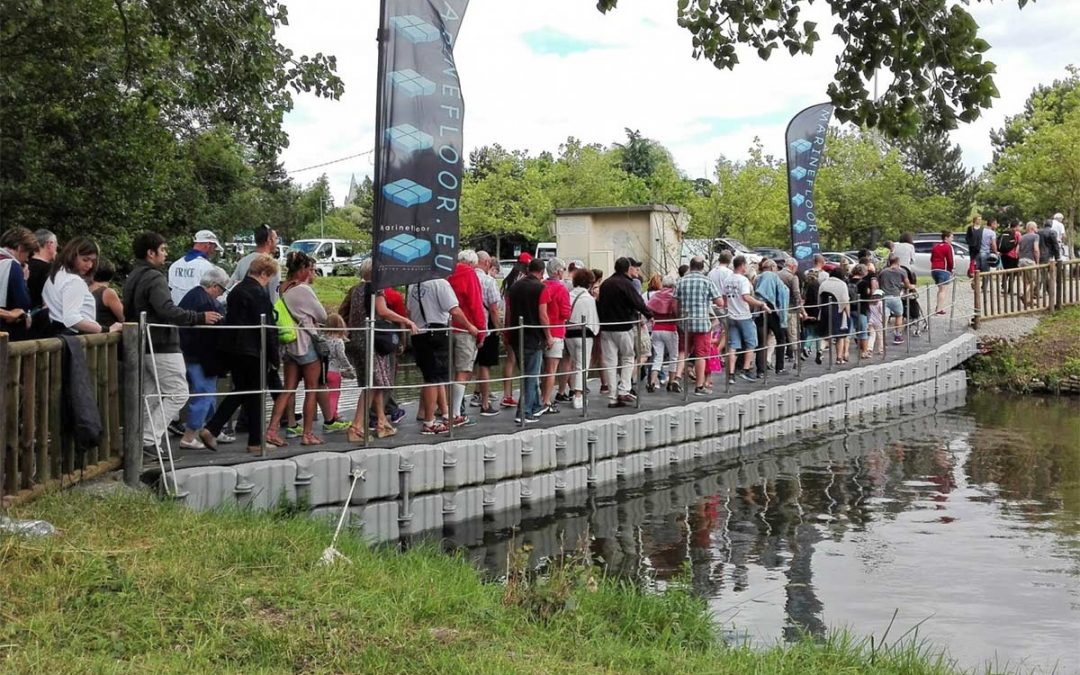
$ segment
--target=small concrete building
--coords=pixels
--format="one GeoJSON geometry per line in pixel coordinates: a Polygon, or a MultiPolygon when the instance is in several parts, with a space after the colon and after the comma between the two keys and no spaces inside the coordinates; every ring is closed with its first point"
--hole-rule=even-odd
{"type": "Polygon", "coordinates": [[[612,273],[615,259],[625,256],[637,258],[643,262],[646,276],[676,271],[680,260],[682,238],[689,224],[689,215],[677,206],[660,204],[631,206],[556,209],[555,232],[559,257],[566,261],[581,260],[591,268],[602,270],[606,276],[612,273]]]}

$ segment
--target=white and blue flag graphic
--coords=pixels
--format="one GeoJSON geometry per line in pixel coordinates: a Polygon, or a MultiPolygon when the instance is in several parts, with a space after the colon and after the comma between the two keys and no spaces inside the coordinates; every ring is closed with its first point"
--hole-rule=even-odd
{"type": "Polygon", "coordinates": [[[375,206],[373,240],[373,284],[378,288],[414,283],[448,275],[454,269],[459,246],[459,209],[463,162],[463,127],[464,105],[453,50],[468,0],[383,0],[380,30],[379,99],[376,128],[375,206]]]}
{"type": "Polygon", "coordinates": [[[799,269],[804,270],[812,266],[812,256],[820,251],[817,210],[814,195],[814,187],[822,162],[828,127],[833,111],[833,104],[825,103],[808,107],[796,115],[788,125],[786,133],[786,155],[789,180],[790,222],[792,237],[792,251],[799,264],[799,269]]]}

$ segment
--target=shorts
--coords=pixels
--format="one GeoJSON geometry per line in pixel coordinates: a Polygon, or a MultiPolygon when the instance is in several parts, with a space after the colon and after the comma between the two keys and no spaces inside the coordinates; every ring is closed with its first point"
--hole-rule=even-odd
{"type": "Polygon", "coordinates": [[[553,359],[562,359],[565,349],[565,342],[564,338],[554,338],[552,347],[544,350],[544,358],[553,359]]]}
{"type": "Polygon", "coordinates": [[[710,356],[712,346],[711,341],[712,336],[711,332],[690,332],[688,335],[689,339],[688,348],[688,355],[697,358],[705,358],[710,356]]]}
{"type": "Polygon", "coordinates": [[[753,350],[758,346],[757,333],[756,327],[752,319],[732,319],[728,318],[728,342],[729,348],[736,351],[745,350],[753,350]]]}
{"type": "Polygon", "coordinates": [[[415,359],[425,384],[441,384],[449,381],[449,341],[445,332],[437,333],[418,333],[412,337],[413,350],[415,359]]]}
{"type": "Polygon", "coordinates": [[[853,316],[854,320],[854,327],[857,338],[863,340],[868,339],[869,315],[856,312],[853,316]]]}
{"type": "Polygon", "coordinates": [[[294,354],[286,348],[283,355],[285,362],[300,366],[305,366],[320,360],[320,357],[316,351],[313,342],[310,342],[306,353],[299,355],[294,354]]]}
{"type": "Polygon", "coordinates": [[[936,285],[941,285],[949,282],[952,278],[952,274],[945,270],[936,269],[931,271],[932,279],[936,285]]]}
{"type": "Polygon", "coordinates": [[[500,336],[496,333],[489,333],[480,347],[477,356],[477,362],[480,367],[496,367],[499,363],[499,350],[500,336]]]}
{"type": "Polygon", "coordinates": [[[478,354],[478,346],[476,338],[466,333],[453,333],[453,346],[454,350],[453,359],[453,364],[455,372],[471,372],[474,370],[478,354]]]}
{"type": "Polygon", "coordinates": [[[902,299],[898,296],[884,296],[885,318],[893,316],[902,316],[904,312],[902,299]]]}

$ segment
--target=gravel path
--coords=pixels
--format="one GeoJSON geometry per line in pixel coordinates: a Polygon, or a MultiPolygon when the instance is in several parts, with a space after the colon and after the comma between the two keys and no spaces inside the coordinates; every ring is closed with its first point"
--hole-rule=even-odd
{"type": "MultiPolygon", "coordinates": [[[[982,321],[980,327],[975,333],[981,338],[1001,338],[1013,341],[1023,338],[1034,330],[1043,314],[1031,314],[1012,317],[991,319],[982,321]]],[[[955,296],[956,301],[955,318],[957,326],[968,320],[974,315],[974,294],[970,281],[962,277],[958,281],[955,296]]],[[[926,290],[922,290],[923,298],[926,290]]]]}

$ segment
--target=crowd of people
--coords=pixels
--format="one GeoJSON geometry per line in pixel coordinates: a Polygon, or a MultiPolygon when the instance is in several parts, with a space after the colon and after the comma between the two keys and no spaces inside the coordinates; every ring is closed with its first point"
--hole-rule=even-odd
{"type": "MultiPolygon", "coordinates": [[[[849,362],[853,347],[862,359],[885,353],[886,341],[903,345],[908,328],[923,319],[912,268],[916,248],[909,233],[892,245],[883,263],[869,250],[860,251],[855,266],[829,264],[818,254],[804,272],[792,257],[749,264],[745,257],[721,253],[712,268],[699,256],[673,273],[645,278],[641,260],[618,257],[609,276],[578,261],[538,260],[523,252],[503,278],[497,262],[485,251],[462,250],[452,274],[399,289],[374,289],[370,258],[359,266],[359,279],[336,312],[328,312],[313,290],[316,262],[302,251],[291,251],[282,270],[276,257],[278,235],[265,225],[254,232],[256,250],[239,260],[231,276],[213,261],[222,246],[212,231],[196,232],[189,250],[169,266],[166,240],[157,233],[143,233],[133,240],[133,261],[120,294],[110,285],[116,272],[92,239],[80,235],[60,246],[53,232],[11,228],[0,237],[0,323],[13,340],[114,331],[144,315],[150,327],[143,379],[147,398],[142,445],[154,457],[166,428],[179,435],[182,449],[200,450],[235,441],[233,417],[246,429],[248,451],[286,446],[290,437],[309,447],[325,443],[320,434],[345,431],[350,442],[394,436],[406,414],[393,395],[401,356],[410,347],[422,380],[417,418],[422,435],[436,435],[508,411],[523,425],[585,404],[590,371],[600,377],[599,395],[613,408],[635,405],[638,395],[693,387],[693,396],[710,396],[715,382],[758,381],[769,372],[783,376],[799,358],[821,362],[826,349],[839,366],[849,362]],[[356,387],[363,392],[352,419],[339,416],[341,391],[356,387]],[[268,424],[264,424],[263,391],[275,398],[268,424]],[[296,414],[296,391],[303,384],[302,412],[296,414]],[[223,397],[226,375],[233,394],[223,397]]],[[[976,218],[966,234],[974,270],[1031,266],[1059,257],[1065,249],[1060,215],[1038,228],[1034,222],[997,233],[997,223],[976,218]]],[[[952,233],[944,231],[931,253],[931,273],[938,290],[935,313],[946,313],[945,290],[955,274],[952,233]]]]}

